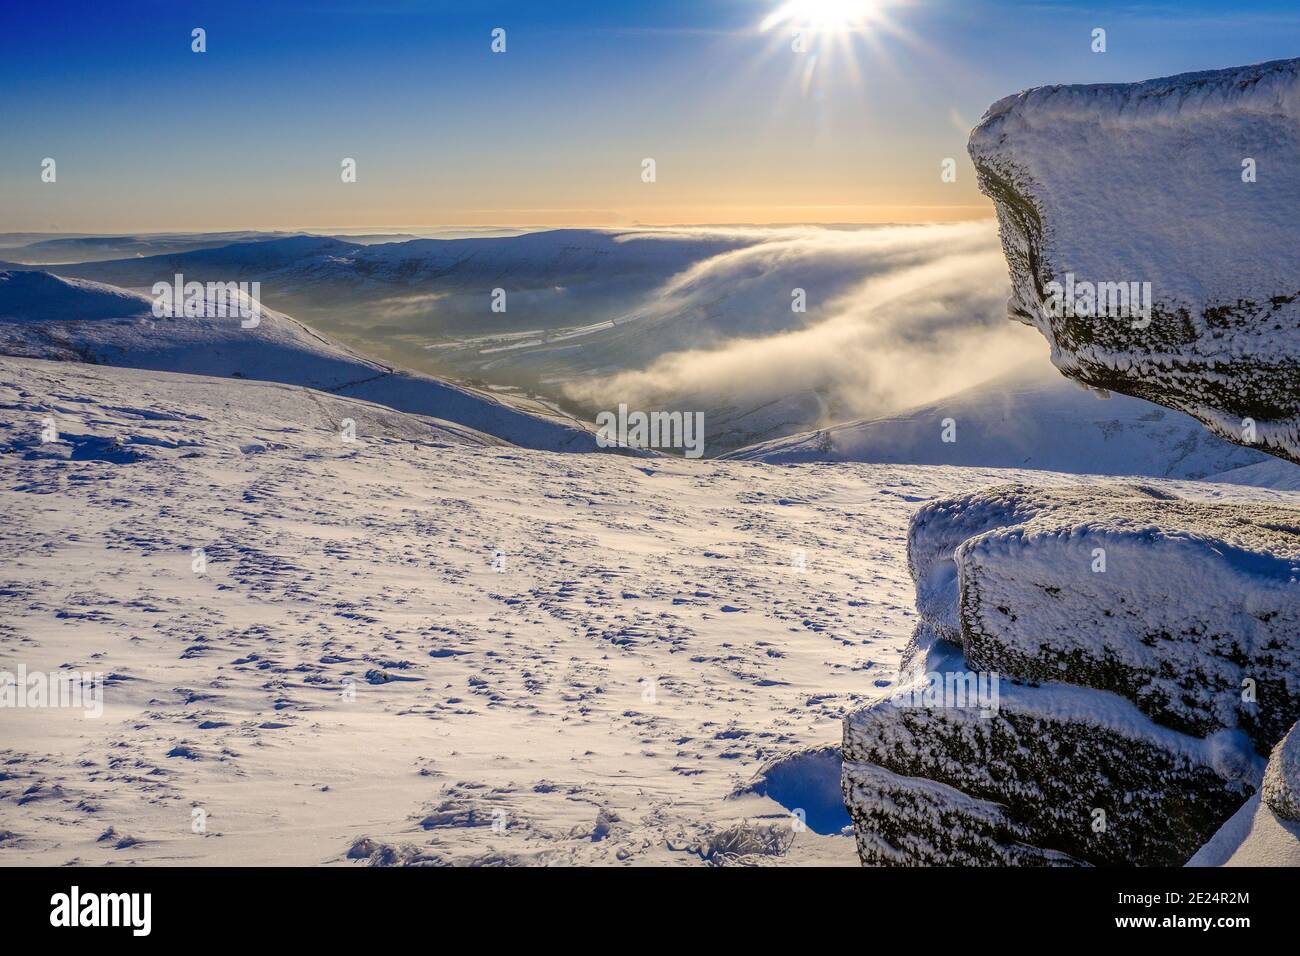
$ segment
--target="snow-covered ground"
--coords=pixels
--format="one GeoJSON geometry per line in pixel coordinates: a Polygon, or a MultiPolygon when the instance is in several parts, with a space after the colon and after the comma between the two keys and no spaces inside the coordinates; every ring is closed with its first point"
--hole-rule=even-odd
{"type": "Polygon", "coordinates": [[[1282,819],[1270,810],[1259,794],[1255,794],[1242,807],[1188,863],[1190,867],[1239,866],[1300,866],[1300,822],[1282,819]]]}
{"type": "Polygon", "coordinates": [[[1296,724],[1274,748],[1269,758],[1260,790],[1189,860],[1188,866],[1300,866],[1300,724],[1296,724]]]}
{"type": "Polygon", "coordinates": [[[1267,459],[1256,464],[1240,467],[1212,477],[1217,483],[1252,485],[1280,490],[1300,491],[1300,467],[1290,462],[1278,459],[1267,459]]]}
{"type": "MultiPolygon", "coordinates": [[[[646,863],[857,863],[852,838],[837,833],[838,758],[819,747],[838,744],[844,715],[889,688],[916,615],[904,548],[909,516],[925,500],[1008,481],[1077,482],[1072,476],[1010,470],[842,463],[794,466],[548,453],[495,446],[463,429],[354,402],[357,442],[341,441],[335,398],[284,386],[5,357],[0,360],[1,670],[74,668],[110,674],[102,718],[71,710],[5,710],[0,765],[0,862],[340,863],[360,837],[430,861],[646,863]],[[206,833],[193,833],[194,807],[206,814],[206,833]],[[205,574],[193,571],[194,548],[204,548],[205,574]],[[39,441],[48,416],[60,440],[39,441]],[[792,826],[801,808],[809,829],[792,826]]],[[[1300,495],[1232,486],[1163,481],[1161,486],[1208,499],[1292,501],[1300,495]]]]}

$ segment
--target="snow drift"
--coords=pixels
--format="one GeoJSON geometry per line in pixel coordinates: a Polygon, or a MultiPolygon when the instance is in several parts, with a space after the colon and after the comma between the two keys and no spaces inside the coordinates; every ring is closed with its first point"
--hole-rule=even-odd
{"type": "Polygon", "coordinates": [[[1266,768],[1261,792],[1250,799],[1188,862],[1188,866],[1300,866],[1300,725],[1296,725],[1274,749],[1266,768]]]}

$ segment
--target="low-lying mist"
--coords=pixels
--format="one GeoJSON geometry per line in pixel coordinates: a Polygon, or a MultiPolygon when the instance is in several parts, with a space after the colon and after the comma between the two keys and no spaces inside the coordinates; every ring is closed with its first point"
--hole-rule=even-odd
{"type": "MultiPolygon", "coordinates": [[[[1039,335],[1005,318],[1009,285],[993,222],[948,225],[879,227],[859,230],[809,229],[755,230],[753,244],[697,263],[666,282],[642,322],[664,334],[655,336],[664,351],[644,363],[568,381],[565,395],[590,407],[688,408],[714,410],[747,440],[760,440],[764,410],[779,408],[783,417],[791,396],[815,394],[821,402],[802,405],[821,420],[803,422],[805,428],[848,418],[873,417],[939,398],[1032,361],[1048,362],[1039,335]],[[807,313],[791,310],[798,290],[804,290],[807,313]]],[[[741,436],[711,433],[729,445],[741,436]]]]}
{"type": "Polygon", "coordinates": [[[709,455],[856,417],[876,417],[942,397],[1035,360],[1048,365],[1040,337],[1004,317],[1009,281],[993,220],[951,224],[838,227],[823,226],[566,229],[511,235],[362,243],[307,236],[51,268],[59,274],[143,289],[178,272],[197,280],[256,279],[267,303],[394,365],[475,384],[521,390],[587,420],[622,405],[642,411],[703,412],[709,455]]]}

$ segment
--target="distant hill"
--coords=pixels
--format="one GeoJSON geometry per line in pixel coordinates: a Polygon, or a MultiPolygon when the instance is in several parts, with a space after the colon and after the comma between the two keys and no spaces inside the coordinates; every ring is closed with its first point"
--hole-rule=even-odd
{"type": "Polygon", "coordinates": [[[725,458],[776,463],[848,461],[1039,469],[1062,472],[1200,479],[1266,460],[1265,454],[1218,439],[1190,416],[1132,398],[1114,395],[1104,401],[1063,377],[1053,369],[1023,368],[943,399],[893,416],[845,423],[741,448],[725,458]],[[956,442],[943,442],[944,420],[953,420],[956,442]]]}
{"type": "Polygon", "coordinates": [[[152,298],[100,283],[60,278],[43,271],[0,271],[0,354],[224,377],[235,377],[297,385],[359,398],[406,412],[444,419],[523,447],[554,451],[593,451],[597,448],[593,434],[580,423],[558,415],[535,403],[513,402],[424,375],[404,373],[370,359],[318,333],[282,313],[263,307],[256,328],[243,328],[239,318],[156,318],[152,298]]]}

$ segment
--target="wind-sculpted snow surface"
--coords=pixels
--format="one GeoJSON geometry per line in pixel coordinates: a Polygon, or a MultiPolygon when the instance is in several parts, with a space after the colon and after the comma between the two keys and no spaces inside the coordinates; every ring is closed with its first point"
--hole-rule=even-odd
{"type": "Polygon", "coordinates": [[[1121,85],[1040,87],[993,104],[971,137],[969,148],[983,191],[995,201],[1014,290],[1008,308],[1013,317],[1037,327],[1051,344],[1053,361],[1065,374],[1091,384],[1188,412],[1225,438],[1300,462],[1300,223],[1300,59],[1121,85]]]}
{"type": "MultiPolygon", "coordinates": [[[[843,718],[888,689],[915,619],[905,545],[908,516],[938,496],[1004,483],[1076,479],[1026,471],[843,464],[834,468],[550,453],[501,446],[466,429],[346,397],[278,384],[29,359],[0,358],[0,672],[87,670],[105,675],[103,716],[62,708],[5,708],[0,743],[0,863],[525,863],[855,863],[857,854],[833,799],[843,718]],[[355,441],[341,440],[341,418],[356,421],[355,441]]],[[[1226,754],[1189,739],[1167,757],[1173,774],[1213,783],[1226,754]]],[[[1219,501],[1280,502],[1297,496],[1251,488],[1162,481],[1160,487],[1219,501]]],[[[1129,704],[1111,723],[1177,741],[1129,704]]]]}
{"type": "Polygon", "coordinates": [[[221,315],[213,308],[210,316],[157,317],[150,297],[95,282],[57,277],[42,271],[0,271],[0,354],[205,375],[270,381],[309,387],[387,405],[399,411],[445,419],[520,446],[555,451],[596,451],[595,436],[575,421],[550,413],[539,405],[516,406],[479,391],[421,375],[394,370],[321,335],[288,316],[257,304],[257,316],[221,315]]]}
{"type": "Polygon", "coordinates": [[[921,618],[899,690],[848,718],[844,740],[844,789],[864,862],[892,864],[1015,863],[1174,864],[1185,861],[1259,785],[1264,756],[1300,714],[1300,509],[1186,501],[1165,488],[1100,484],[1067,488],[1002,487],[928,503],[912,519],[908,558],[921,618]],[[975,675],[994,682],[994,699],[962,699],[933,692],[975,675]]]}

